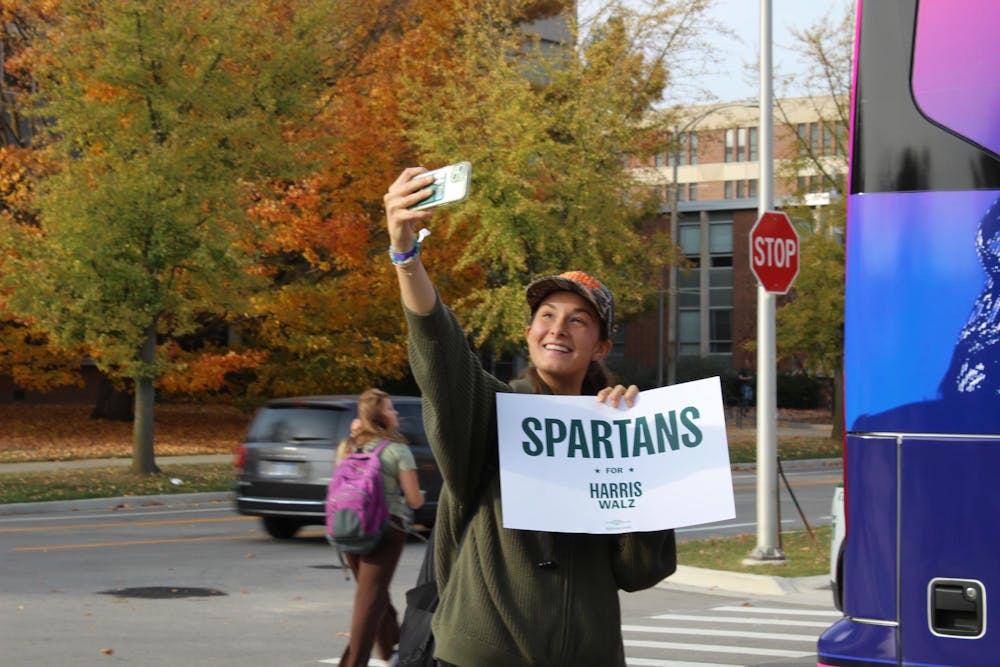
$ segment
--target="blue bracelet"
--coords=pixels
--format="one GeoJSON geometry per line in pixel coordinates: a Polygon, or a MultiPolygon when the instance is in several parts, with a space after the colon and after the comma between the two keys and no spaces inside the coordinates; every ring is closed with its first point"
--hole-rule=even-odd
{"type": "Polygon", "coordinates": [[[412,263],[419,256],[420,246],[419,240],[415,240],[414,245],[409,251],[401,253],[394,251],[391,245],[390,245],[388,250],[390,259],[393,264],[399,266],[406,266],[412,263]]]}

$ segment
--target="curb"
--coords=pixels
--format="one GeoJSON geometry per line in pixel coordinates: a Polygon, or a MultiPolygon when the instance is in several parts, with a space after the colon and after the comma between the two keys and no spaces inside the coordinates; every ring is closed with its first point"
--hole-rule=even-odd
{"type": "Polygon", "coordinates": [[[658,584],[656,588],[667,589],[678,587],[688,587],[711,591],[757,595],[768,595],[819,594],[829,597],[829,577],[825,575],[793,578],[717,570],[678,565],[674,574],[658,584]]]}
{"type": "Polygon", "coordinates": [[[205,492],[201,493],[114,497],[19,503],[0,504],[0,516],[82,511],[112,511],[145,507],[188,507],[211,503],[234,502],[233,492],[205,492]]]}
{"type": "MultiPolygon", "coordinates": [[[[843,469],[843,458],[823,458],[821,459],[801,459],[781,460],[782,469],[787,470],[818,468],[843,469]]],[[[731,465],[732,472],[751,472],[756,471],[757,465],[754,461],[744,463],[735,463],[731,465]]]]}

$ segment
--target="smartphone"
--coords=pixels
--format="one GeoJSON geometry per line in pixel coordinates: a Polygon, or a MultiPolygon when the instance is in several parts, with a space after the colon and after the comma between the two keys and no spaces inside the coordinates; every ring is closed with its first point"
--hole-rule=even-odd
{"type": "Polygon", "coordinates": [[[471,162],[463,161],[428,172],[417,177],[418,178],[429,175],[434,175],[434,181],[430,186],[433,190],[432,194],[410,208],[414,210],[420,210],[463,201],[467,197],[471,179],[471,162]]]}

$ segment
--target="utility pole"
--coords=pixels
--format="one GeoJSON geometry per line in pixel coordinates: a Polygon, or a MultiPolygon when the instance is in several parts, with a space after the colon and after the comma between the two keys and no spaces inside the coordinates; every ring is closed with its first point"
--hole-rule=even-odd
{"type": "MultiPolygon", "coordinates": [[[[756,442],[757,464],[757,546],[747,560],[754,562],[784,562],[785,558],[779,546],[777,451],[775,296],[758,283],[757,290],[757,438],[756,442]]],[[[759,104],[760,144],[758,217],[773,209],[774,191],[772,53],[772,0],[760,0],[760,89],[759,104]]]]}

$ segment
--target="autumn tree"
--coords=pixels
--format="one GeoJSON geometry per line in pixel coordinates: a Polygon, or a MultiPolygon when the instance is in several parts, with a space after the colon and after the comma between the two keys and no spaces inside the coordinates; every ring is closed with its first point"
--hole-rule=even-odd
{"type": "MultiPolygon", "coordinates": [[[[475,4],[465,1],[441,3],[430,13],[422,3],[352,2],[353,28],[341,35],[355,57],[340,59],[332,69],[330,87],[313,127],[333,142],[319,169],[277,197],[260,202],[253,210],[267,234],[260,241],[263,250],[260,270],[270,276],[270,285],[255,296],[252,313],[240,333],[251,346],[268,349],[268,358],[248,376],[247,397],[310,392],[356,392],[372,384],[402,376],[407,369],[404,321],[400,316],[396,278],[386,257],[387,241],[381,197],[403,166],[425,160],[407,132],[408,119],[414,109],[425,107],[400,93],[404,80],[414,89],[432,90],[445,77],[464,76],[455,64],[462,56],[454,44],[475,4]]],[[[433,258],[453,268],[439,285],[448,301],[466,294],[484,279],[482,266],[470,265],[455,269],[464,246],[435,236],[433,258]]],[[[493,3],[497,11],[508,12],[521,4],[514,23],[560,12],[564,3],[493,3]]]]}
{"type": "Polygon", "coordinates": [[[432,35],[437,25],[446,25],[459,8],[445,2],[428,13],[424,4],[391,0],[343,0],[337,4],[342,19],[331,22],[332,40],[343,47],[334,51],[327,69],[327,85],[309,129],[329,142],[315,171],[257,198],[250,212],[260,233],[254,242],[259,251],[255,270],[265,279],[238,325],[240,339],[251,348],[267,351],[267,356],[251,371],[232,378],[232,392],[249,405],[267,396],[313,393],[352,393],[407,371],[405,337],[397,293],[390,282],[381,198],[387,186],[414,152],[404,135],[397,91],[402,72],[422,67],[401,44],[412,43],[413,52],[429,59],[438,56],[432,35]]]}
{"type": "MultiPolygon", "coordinates": [[[[25,57],[31,44],[37,19],[48,16],[53,9],[47,3],[18,0],[0,0],[0,229],[36,225],[37,221],[31,204],[36,180],[48,171],[49,166],[37,148],[37,129],[28,112],[28,99],[34,87],[30,61],[25,57]]],[[[15,316],[5,305],[7,293],[0,290],[0,375],[10,376],[18,388],[43,392],[62,386],[81,383],[79,369],[83,354],[83,349],[66,350],[52,344],[51,339],[31,319],[15,316]]],[[[0,273],[8,270],[0,255],[0,273]]]]}
{"type": "Polygon", "coordinates": [[[482,278],[465,286],[454,305],[479,343],[509,349],[523,339],[524,309],[523,288],[535,276],[578,268],[600,275],[615,292],[620,315],[639,312],[657,287],[655,276],[666,250],[663,239],[649,238],[641,228],[659,203],[625,168],[625,157],[651,154],[665,127],[650,125],[648,112],[672,83],[671,59],[696,43],[705,3],[660,2],[654,11],[638,11],[617,3],[583,34],[573,12],[562,14],[567,34],[561,42],[544,41],[525,26],[525,14],[539,3],[509,1],[498,3],[469,3],[449,38],[451,59],[425,64],[425,74],[408,79],[402,102],[408,135],[429,167],[468,158],[473,164],[473,191],[467,203],[434,217],[425,262],[451,272],[478,267],[482,278]]]}
{"type": "Polygon", "coordinates": [[[798,156],[781,166],[780,175],[791,180],[806,174],[796,198],[800,204],[789,203],[785,208],[796,221],[801,238],[800,270],[790,299],[776,311],[778,352],[783,356],[793,357],[811,376],[829,378],[833,407],[833,437],[843,436],[844,254],[843,236],[846,225],[846,187],[850,83],[853,48],[853,12],[845,3],[838,17],[825,17],[808,27],[794,33],[797,49],[808,66],[804,73],[785,79],[782,87],[804,89],[807,95],[794,101],[811,105],[821,119],[822,141],[813,140],[820,133],[802,132],[789,118],[787,106],[779,102],[778,115],[797,140],[798,156]],[[823,206],[806,206],[809,191],[832,193],[831,203],[823,206]]]}
{"type": "MultiPolygon", "coordinates": [[[[37,226],[20,230],[16,270],[6,276],[12,288],[11,307],[35,319],[64,346],[87,344],[104,373],[131,380],[135,385],[134,471],[156,472],[153,445],[154,382],[165,373],[165,355],[172,342],[195,330],[206,316],[222,318],[243,312],[260,279],[249,269],[254,263],[253,229],[246,211],[251,200],[274,183],[294,181],[309,167],[308,153],[296,140],[316,138],[297,133],[314,110],[324,72],[324,55],[333,47],[324,28],[335,14],[335,2],[289,0],[257,3],[219,3],[202,0],[98,1],[87,3],[62,2],[60,18],[43,25],[33,51],[38,89],[35,111],[46,126],[49,158],[58,169],[40,182],[37,226]]],[[[250,355],[241,362],[229,353],[230,367],[256,363],[250,355]]]]}

